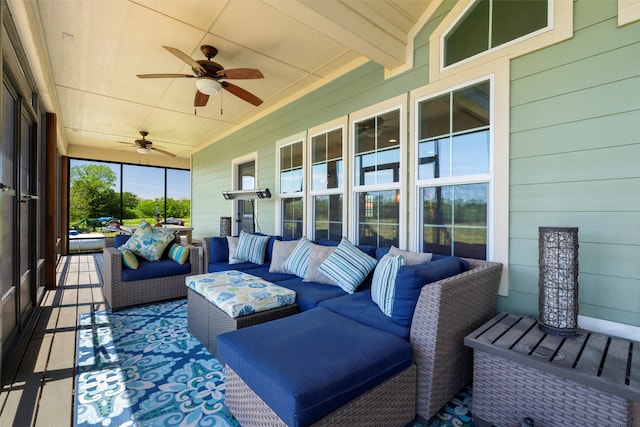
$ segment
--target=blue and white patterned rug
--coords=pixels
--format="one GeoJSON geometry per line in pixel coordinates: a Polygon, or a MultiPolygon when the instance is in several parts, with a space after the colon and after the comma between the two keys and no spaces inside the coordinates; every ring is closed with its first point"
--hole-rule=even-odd
{"type": "MultiPolygon", "coordinates": [[[[81,315],[77,345],[74,426],[202,426],[233,427],[240,426],[224,405],[225,386],[223,365],[208,352],[187,330],[186,299],[134,308],[114,313],[103,311],[81,315]]],[[[473,426],[470,415],[470,389],[464,389],[431,422],[429,427],[460,426],[473,426]]]]}

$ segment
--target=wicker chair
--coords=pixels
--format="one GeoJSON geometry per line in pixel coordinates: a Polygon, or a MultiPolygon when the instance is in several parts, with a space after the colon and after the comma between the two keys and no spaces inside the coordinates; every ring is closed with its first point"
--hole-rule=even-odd
{"type": "MultiPolygon", "coordinates": [[[[423,286],[412,322],[410,339],[413,349],[413,361],[415,365],[391,378],[321,419],[312,425],[341,425],[358,426],[381,425],[389,426],[406,424],[406,413],[413,414],[413,408],[423,425],[461,389],[472,380],[473,350],[464,346],[464,337],[479,327],[495,315],[498,289],[503,264],[469,259],[470,267],[469,271],[423,286]]],[[[243,426],[285,426],[282,421],[231,368],[227,366],[226,404],[234,415],[243,426]]]]}
{"type": "Polygon", "coordinates": [[[189,261],[191,268],[190,273],[142,280],[128,281],[122,281],[122,253],[114,247],[104,247],[103,252],[104,261],[103,284],[104,295],[112,310],[116,311],[126,307],[178,298],[187,297],[187,288],[185,284],[185,278],[190,275],[200,274],[202,266],[200,248],[187,244],[190,250],[189,261]]]}

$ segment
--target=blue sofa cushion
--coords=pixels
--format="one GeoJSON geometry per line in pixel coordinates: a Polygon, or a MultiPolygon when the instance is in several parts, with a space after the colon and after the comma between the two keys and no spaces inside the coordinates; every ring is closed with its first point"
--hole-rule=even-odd
{"type": "Polygon", "coordinates": [[[139,265],[138,269],[124,268],[122,272],[122,281],[129,281],[140,280],[185,274],[189,274],[191,271],[191,264],[188,262],[182,265],[173,260],[166,258],[155,261],[149,261],[139,257],[139,265]]]}
{"type": "MultiPolygon", "coordinates": [[[[286,287],[296,292],[296,302],[298,305],[300,311],[305,311],[315,307],[322,301],[332,298],[347,295],[340,287],[312,282],[303,282],[302,278],[295,277],[291,279],[275,282],[277,285],[286,287]]],[[[246,272],[251,274],[251,270],[246,272]]]]}
{"type": "Polygon", "coordinates": [[[270,267],[267,265],[261,265],[255,268],[245,270],[245,273],[253,275],[261,278],[265,280],[278,285],[278,282],[297,278],[297,276],[289,273],[271,272],[269,271],[270,267]]]}
{"type": "Polygon", "coordinates": [[[442,258],[422,264],[411,266],[402,266],[397,273],[394,299],[391,317],[394,321],[401,325],[410,326],[414,312],[422,287],[426,284],[440,280],[457,274],[463,271],[462,264],[457,257],[442,257],[442,258]]]}
{"type": "Polygon", "coordinates": [[[212,263],[227,262],[229,257],[229,249],[228,242],[226,237],[213,237],[210,239],[209,250],[209,258],[208,263],[212,263]]]}
{"type": "Polygon", "coordinates": [[[380,309],[376,303],[372,301],[371,294],[371,289],[339,297],[326,300],[319,303],[319,306],[364,324],[396,335],[404,339],[408,339],[410,334],[410,327],[401,325],[393,321],[390,317],[385,315],[380,309]]]}
{"type": "Polygon", "coordinates": [[[227,333],[218,336],[218,351],[220,356],[271,409],[289,426],[307,426],[396,374],[409,367],[411,363],[411,347],[407,341],[394,335],[346,318],[329,310],[319,307],[299,314],[227,333]]]}
{"type": "Polygon", "coordinates": [[[256,264],[249,262],[242,262],[233,264],[229,264],[228,260],[221,262],[210,262],[207,266],[207,272],[211,273],[214,272],[233,270],[244,271],[260,268],[265,266],[264,265],[256,264]]]}

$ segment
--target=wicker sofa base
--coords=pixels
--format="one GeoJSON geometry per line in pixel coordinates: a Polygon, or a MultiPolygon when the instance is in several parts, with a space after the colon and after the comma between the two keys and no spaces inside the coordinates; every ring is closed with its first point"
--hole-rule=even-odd
{"type": "MultiPolygon", "coordinates": [[[[409,425],[415,417],[416,377],[416,368],[414,364],[410,367],[356,398],[311,425],[314,426],[351,426],[356,427],[383,426],[387,427],[409,425]]],[[[243,427],[280,427],[286,425],[271,409],[230,367],[226,365],[226,406],[243,427]]]]}
{"type": "Polygon", "coordinates": [[[201,294],[187,287],[188,315],[188,331],[203,344],[212,355],[219,358],[217,350],[217,336],[223,333],[265,322],[288,316],[299,312],[297,304],[293,304],[269,310],[232,318],[201,295],[201,294]]]}
{"type": "Polygon", "coordinates": [[[614,426],[618,427],[640,426],[640,403],[632,401],[523,365],[476,349],[474,357],[473,412],[475,425],[488,426],[492,424],[499,426],[511,426],[527,417],[532,418],[536,426],[572,427],[581,425],[614,426]]]}

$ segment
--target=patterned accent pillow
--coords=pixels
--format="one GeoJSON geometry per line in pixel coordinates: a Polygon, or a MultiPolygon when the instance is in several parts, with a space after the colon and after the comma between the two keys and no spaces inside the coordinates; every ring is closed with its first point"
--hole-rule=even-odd
{"type": "Polygon", "coordinates": [[[312,282],[333,285],[337,285],[334,281],[319,272],[319,267],[326,259],[329,255],[333,253],[336,248],[335,246],[324,246],[312,243],[311,242],[310,247],[309,263],[303,281],[306,282],[312,282]]]}
{"type": "Polygon", "coordinates": [[[117,249],[121,250],[126,249],[141,257],[151,261],[156,261],[160,259],[165,249],[171,242],[175,240],[175,235],[171,232],[164,231],[162,228],[154,227],[142,220],[133,235],[127,240],[128,241],[117,249]]]}
{"type": "Polygon", "coordinates": [[[392,245],[388,253],[388,254],[394,256],[401,256],[405,259],[406,265],[410,266],[432,261],[432,253],[413,252],[399,249],[392,245]]]}
{"type": "Polygon", "coordinates": [[[276,240],[273,247],[272,258],[269,270],[271,272],[288,273],[283,267],[283,265],[286,261],[298,243],[298,240],[282,241],[276,240]]]}
{"type": "Polygon", "coordinates": [[[248,261],[257,264],[264,264],[265,253],[270,237],[268,236],[252,234],[241,231],[237,247],[234,254],[234,258],[244,261],[248,261]]]}
{"type": "Polygon", "coordinates": [[[395,293],[396,277],[399,270],[406,262],[402,255],[394,256],[387,253],[379,262],[375,269],[372,281],[371,293],[372,299],[380,308],[385,315],[391,317],[392,315],[395,293]]]}
{"type": "Polygon", "coordinates": [[[352,294],[367,276],[376,267],[376,259],[366,254],[355,246],[344,237],[335,250],[319,267],[319,272],[323,274],[333,281],[342,289],[347,293],[352,294]]]}
{"type": "Polygon", "coordinates": [[[185,264],[185,262],[189,259],[190,251],[188,247],[183,246],[173,243],[170,248],[168,254],[169,258],[177,262],[181,265],[185,264]]]}
{"type": "Polygon", "coordinates": [[[308,266],[310,253],[310,248],[311,242],[306,237],[302,237],[283,265],[284,270],[289,273],[294,274],[299,277],[304,278],[308,266]]]}
{"type": "Polygon", "coordinates": [[[135,254],[129,250],[125,249],[123,249],[122,251],[121,249],[122,257],[122,261],[125,266],[132,269],[138,269],[139,265],[138,259],[137,258],[135,254]]]}

